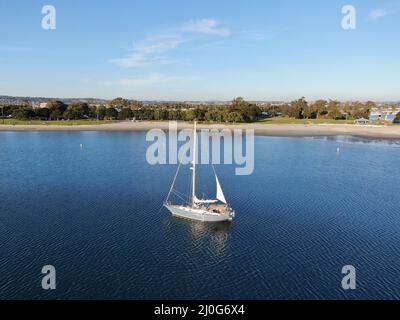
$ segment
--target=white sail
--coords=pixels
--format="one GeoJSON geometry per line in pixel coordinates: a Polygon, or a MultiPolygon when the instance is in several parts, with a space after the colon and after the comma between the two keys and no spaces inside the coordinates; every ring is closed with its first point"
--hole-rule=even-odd
{"type": "Polygon", "coordinates": [[[227,201],[226,200],[223,192],[218,178],[216,174],[215,174],[217,189],[217,193],[216,198],[220,201],[226,204],[227,204],[227,201]]]}

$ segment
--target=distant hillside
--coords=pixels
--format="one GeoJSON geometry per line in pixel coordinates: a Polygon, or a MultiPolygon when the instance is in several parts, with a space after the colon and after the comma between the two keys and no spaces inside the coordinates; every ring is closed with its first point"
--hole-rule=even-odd
{"type": "Polygon", "coordinates": [[[37,104],[45,102],[47,102],[50,100],[58,100],[68,104],[75,102],[85,102],[89,104],[105,104],[109,102],[109,101],[104,99],[90,98],[62,98],[40,97],[24,97],[6,96],[2,95],[4,96],[0,96],[0,104],[13,105],[19,105],[28,103],[29,104],[33,103],[37,104]]]}

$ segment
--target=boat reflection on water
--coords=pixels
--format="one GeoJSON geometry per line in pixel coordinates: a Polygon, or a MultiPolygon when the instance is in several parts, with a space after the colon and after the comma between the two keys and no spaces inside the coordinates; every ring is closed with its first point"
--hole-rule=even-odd
{"type": "Polygon", "coordinates": [[[400,146],[400,139],[396,138],[385,138],[369,137],[353,136],[349,135],[347,136],[320,136],[310,137],[309,139],[325,141],[334,142],[345,144],[355,144],[370,145],[378,147],[387,147],[388,145],[393,146],[400,146]]]}
{"type": "Polygon", "coordinates": [[[171,216],[166,221],[166,225],[171,231],[176,227],[183,228],[187,238],[193,247],[206,248],[211,251],[214,257],[223,258],[228,251],[230,242],[230,234],[232,223],[230,222],[205,223],[171,216]]]}
{"type": "Polygon", "coordinates": [[[222,235],[220,234],[226,235],[230,229],[232,224],[231,222],[210,222],[206,224],[198,221],[192,221],[187,219],[183,219],[173,216],[169,216],[169,223],[175,225],[181,225],[186,226],[190,228],[193,236],[204,236],[205,233],[209,233],[211,232],[217,235],[222,235]]]}

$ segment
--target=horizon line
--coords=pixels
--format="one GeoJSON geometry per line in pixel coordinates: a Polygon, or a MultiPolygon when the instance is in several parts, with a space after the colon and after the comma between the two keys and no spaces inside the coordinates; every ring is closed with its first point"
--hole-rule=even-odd
{"type": "MultiPolygon", "coordinates": [[[[143,102],[200,102],[204,103],[213,102],[229,102],[237,98],[243,96],[238,95],[230,99],[192,99],[150,99],[128,98],[121,96],[117,96],[113,98],[86,97],[60,97],[38,96],[16,96],[10,95],[0,94],[0,98],[28,99],[37,99],[60,100],[97,100],[112,101],[113,99],[120,98],[128,100],[138,101],[143,102]]],[[[328,98],[306,99],[308,97],[300,96],[297,98],[285,100],[287,99],[248,99],[243,97],[245,101],[254,102],[281,103],[285,103],[300,99],[300,98],[304,97],[307,101],[312,102],[320,100],[332,101],[347,102],[367,102],[369,101],[377,103],[400,103],[400,98],[392,100],[392,99],[385,100],[381,99],[336,99],[328,98]]]]}

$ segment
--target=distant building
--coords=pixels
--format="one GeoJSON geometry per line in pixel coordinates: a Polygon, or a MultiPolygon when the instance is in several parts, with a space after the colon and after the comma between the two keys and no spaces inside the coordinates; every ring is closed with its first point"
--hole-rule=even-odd
{"type": "Polygon", "coordinates": [[[40,104],[33,102],[31,102],[31,105],[32,109],[39,109],[40,108],[40,104]]]}
{"type": "Polygon", "coordinates": [[[39,108],[42,108],[40,109],[45,108],[47,107],[47,102],[43,103],[41,103],[39,104],[39,108]]]}
{"type": "Polygon", "coordinates": [[[373,120],[371,121],[378,120],[393,121],[398,113],[400,112],[400,107],[384,107],[382,108],[372,108],[370,111],[369,120],[373,120]]]}
{"type": "Polygon", "coordinates": [[[368,124],[369,122],[369,120],[364,118],[358,118],[360,119],[356,119],[355,122],[357,124],[368,124]]]}

